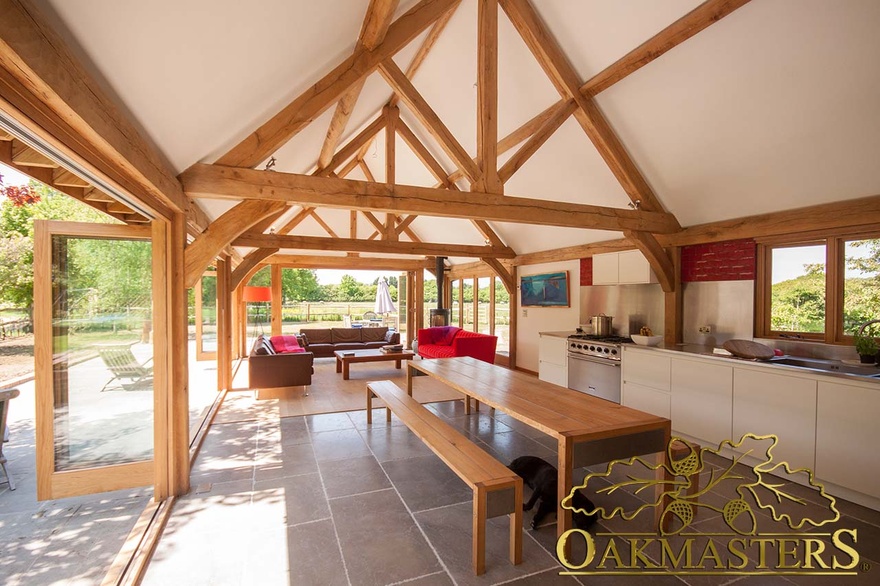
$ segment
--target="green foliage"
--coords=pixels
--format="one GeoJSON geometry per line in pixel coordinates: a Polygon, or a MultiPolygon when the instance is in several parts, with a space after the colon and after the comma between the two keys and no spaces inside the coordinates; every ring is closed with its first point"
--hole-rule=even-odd
{"type": "Polygon", "coordinates": [[[878,351],[878,346],[874,338],[867,336],[855,336],[855,346],[858,354],[868,356],[876,355],[878,351]]]}
{"type": "Polygon", "coordinates": [[[813,332],[819,333],[824,331],[825,308],[825,275],[817,271],[812,271],[799,277],[778,283],[773,285],[771,297],[771,328],[776,331],[813,332]]]}
{"type": "Polygon", "coordinates": [[[282,269],[282,295],[284,302],[301,301],[314,301],[321,300],[322,290],[317,278],[317,274],[315,270],[300,269],[282,269]]]}

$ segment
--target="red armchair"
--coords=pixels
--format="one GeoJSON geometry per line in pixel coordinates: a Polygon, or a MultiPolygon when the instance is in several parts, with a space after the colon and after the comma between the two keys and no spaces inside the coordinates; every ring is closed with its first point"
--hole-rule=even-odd
{"type": "Polygon", "coordinates": [[[461,356],[470,356],[494,365],[497,337],[463,330],[453,326],[445,326],[422,329],[417,333],[418,347],[418,354],[424,358],[441,358],[461,356]]]}

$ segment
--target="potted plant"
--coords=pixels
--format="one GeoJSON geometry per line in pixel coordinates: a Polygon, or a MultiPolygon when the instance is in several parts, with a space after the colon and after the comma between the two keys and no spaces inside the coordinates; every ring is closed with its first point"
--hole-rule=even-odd
{"type": "Polygon", "coordinates": [[[855,347],[862,363],[874,363],[876,360],[878,349],[878,345],[872,336],[855,336],[855,347]]]}

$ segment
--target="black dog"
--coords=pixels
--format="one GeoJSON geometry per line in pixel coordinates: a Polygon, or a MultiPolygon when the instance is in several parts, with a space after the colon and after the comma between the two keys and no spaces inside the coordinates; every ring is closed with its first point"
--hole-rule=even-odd
{"type": "MultiPolygon", "coordinates": [[[[523,456],[515,459],[508,467],[523,479],[524,483],[532,489],[532,494],[528,502],[522,508],[526,511],[530,511],[540,498],[540,503],[532,521],[531,527],[536,530],[540,522],[548,513],[555,512],[557,508],[558,471],[554,466],[540,458],[532,456],[523,456]]],[[[597,513],[588,515],[583,513],[573,512],[573,520],[576,527],[585,531],[597,521],[597,513]]],[[[575,491],[572,502],[574,508],[582,509],[588,511],[592,510],[596,507],[589,499],[579,491],[575,491]]]]}

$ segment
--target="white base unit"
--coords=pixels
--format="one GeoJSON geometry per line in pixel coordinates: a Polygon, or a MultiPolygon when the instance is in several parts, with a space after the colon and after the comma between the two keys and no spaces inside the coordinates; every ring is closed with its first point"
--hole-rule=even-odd
{"type": "Polygon", "coordinates": [[[812,470],[815,466],[817,381],[814,379],[762,372],[755,370],[737,368],[734,375],[733,400],[733,441],[748,433],[763,435],[772,434],[777,436],[779,441],[773,452],[775,462],[786,461],[793,468],[808,468],[812,470]]]}
{"type": "Polygon", "coordinates": [[[628,382],[624,382],[622,392],[622,404],[627,407],[669,419],[671,417],[670,400],[670,393],[635,383],[628,382]]]}
{"type": "Polygon", "coordinates": [[[715,446],[730,438],[732,429],[733,373],[732,367],[701,361],[673,358],[671,377],[673,391],[671,409],[673,431],[682,433],[694,438],[698,438],[706,446],[715,446]]]}
{"type": "Polygon", "coordinates": [[[568,386],[568,365],[567,367],[568,342],[567,338],[545,335],[541,335],[539,339],[539,379],[554,384],[564,387],[568,386]]]}
{"type": "Polygon", "coordinates": [[[877,421],[880,414],[880,390],[851,385],[820,381],[818,385],[818,394],[816,428],[816,455],[815,474],[818,479],[840,485],[876,498],[880,498],[880,442],[880,426],[877,421]]]}

